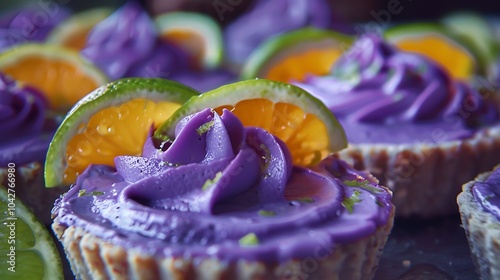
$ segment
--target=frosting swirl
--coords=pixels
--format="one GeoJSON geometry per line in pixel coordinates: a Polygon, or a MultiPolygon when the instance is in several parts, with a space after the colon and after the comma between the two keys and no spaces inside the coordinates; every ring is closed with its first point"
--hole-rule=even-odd
{"type": "Polygon", "coordinates": [[[276,260],[311,256],[320,239],[336,244],[353,241],[373,233],[376,228],[386,223],[392,209],[390,193],[336,158],[329,158],[312,170],[292,166],[291,156],[287,148],[280,140],[261,128],[243,126],[239,119],[226,109],[221,116],[207,109],[183,119],[177,126],[174,140],[162,144],[162,149],[157,149],[150,138],[145,144],[142,157],[120,156],[115,159],[116,168],[100,165],[91,166],[78,177],[76,184],[56,205],[54,211],[62,225],[75,225],[122,246],[142,249],[157,255],[172,256],[215,256],[224,260],[247,259],[276,260]],[[251,233],[259,244],[246,244],[242,241],[251,233]]]}
{"type": "Polygon", "coordinates": [[[484,182],[476,182],[473,187],[472,191],[473,195],[478,203],[482,206],[484,210],[490,213],[500,220],[500,167],[497,167],[484,182]]]}
{"type": "Polygon", "coordinates": [[[271,1],[261,0],[247,13],[241,16],[227,27],[225,31],[225,42],[228,56],[230,60],[241,64],[250,54],[254,49],[267,39],[278,34],[308,26],[312,26],[320,28],[326,28],[330,26],[331,22],[331,17],[330,8],[327,2],[323,0],[277,0],[271,1]]]}
{"type": "MultiPolygon", "coordinates": [[[[45,116],[48,104],[43,95],[33,88],[26,86],[21,88],[11,78],[0,73],[0,129],[2,133],[0,136],[0,166],[4,167],[10,162],[21,164],[32,162],[32,161],[44,159],[51,135],[47,131],[47,122],[45,116]]],[[[54,126],[52,131],[56,131],[54,126]]]]}
{"type": "Polygon", "coordinates": [[[88,37],[86,45],[81,54],[99,67],[113,80],[125,77],[166,77],[174,71],[187,69],[187,56],[175,47],[159,39],[155,25],[146,12],[134,1],[128,1],[127,3],[93,28],[88,37]]]}
{"type": "Polygon", "coordinates": [[[360,38],[349,51],[344,54],[332,67],[331,75],[322,77],[308,77],[305,83],[300,85],[324,102],[337,117],[345,124],[349,139],[349,130],[346,126],[354,125],[358,129],[363,126],[376,125],[382,126],[395,125],[399,126],[436,124],[441,128],[447,126],[456,131],[448,136],[458,138],[471,136],[471,129],[498,122],[499,116],[498,111],[493,102],[484,98],[479,92],[460,82],[453,81],[439,65],[417,54],[400,51],[387,43],[379,36],[374,34],[369,34],[360,38]]]}

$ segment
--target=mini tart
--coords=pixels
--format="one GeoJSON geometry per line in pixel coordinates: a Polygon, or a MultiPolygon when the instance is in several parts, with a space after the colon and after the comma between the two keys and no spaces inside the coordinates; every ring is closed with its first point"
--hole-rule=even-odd
{"type": "Polygon", "coordinates": [[[472,259],[478,273],[483,280],[496,279],[500,279],[500,244],[500,221],[492,214],[484,210],[482,206],[477,202],[472,192],[475,183],[485,181],[492,172],[486,172],[480,174],[473,180],[467,183],[462,186],[462,191],[457,197],[457,201],[461,217],[463,227],[465,231],[470,247],[472,259]]]}
{"type": "Polygon", "coordinates": [[[65,252],[77,279],[231,279],[373,279],[377,266],[388,236],[393,226],[394,208],[393,206],[389,220],[385,226],[379,227],[373,235],[349,244],[340,245],[334,249],[331,255],[322,257],[318,261],[313,258],[300,260],[292,259],[284,263],[269,264],[264,262],[240,260],[236,262],[223,262],[213,258],[200,259],[168,258],[158,258],[147,255],[137,250],[126,250],[103,240],[79,228],[72,226],[68,228],[59,225],[57,216],[55,219],[52,228],[63,245],[65,252]]]}
{"type": "Polygon", "coordinates": [[[397,209],[396,217],[409,217],[430,218],[453,214],[458,210],[454,199],[460,191],[459,186],[473,179],[477,174],[490,170],[498,161],[500,157],[500,125],[478,131],[472,138],[433,144],[349,144],[348,148],[339,152],[339,156],[359,170],[367,170],[379,179],[381,185],[387,186],[393,193],[393,202],[397,209]]]}

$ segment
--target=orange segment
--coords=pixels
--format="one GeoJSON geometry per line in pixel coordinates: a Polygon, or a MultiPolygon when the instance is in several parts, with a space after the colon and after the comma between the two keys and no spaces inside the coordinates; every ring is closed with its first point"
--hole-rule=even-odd
{"type": "Polygon", "coordinates": [[[82,59],[77,52],[63,47],[38,44],[26,44],[14,48],[0,55],[0,71],[11,76],[15,79],[37,88],[43,92],[49,100],[50,107],[55,110],[65,113],[82,97],[102,84],[106,83],[107,79],[100,70],[88,62],[82,59]]]}
{"type": "Polygon", "coordinates": [[[114,161],[115,156],[124,155],[129,155],[140,156],[149,131],[152,125],[157,126],[166,120],[174,111],[180,107],[180,104],[165,101],[157,102],[142,98],[137,98],[115,107],[109,107],[101,110],[92,116],[86,124],[80,124],[78,131],[69,141],[67,145],[66,152],[67,168],[64,174],[64,183],[68,184],[75,181],[77,176],[90,164],[101,164],[114,165],[114,161]]]}
{"type": "Polygon", "coordinates": [[[329,140],[325,124],[314,115],[303,111],[300,107],[292,104],[280,102],[274,103],[267,99],[255,98],[240,101],[233,106],[226,105],[215,108],[215,111],[222,115],[222,108],[231,110],[242,122],[244,126],[254,126],[263,128],[282,140],[290,150],[295,164],[303,166],[316,164],[320,160],[328,155],[328,148],[329,140]]]}
{"type": "Polygon", "coordinates": [[[60,42],[60,44],[66,47],[76,50],[81,50],[85,47],[86,43],[86,40],[89,33],[92,29],[92,27],[87,28],[78,30],[70,35],[69,35],[60,42]]]}
{"type": "Polygon", "coordinates": [[[76,65],[60,60],[54,60],[43,57],[29,56],[20,60],[14,65],[10,65],[2,69],[2,71],[18,80],[26,82],[44,92],[50,101],[50,107],[55,108],[66,107],[76,103],[83,95],[100,86],[94,79],[88,76],[80,69],[76,65]]]}
{"type": "Polygon", "coordinates": [[[473,57],[463,48],[449,41],[445,38],[441,36],[428,34],[424,36],[418,36],[401,39],[395,42],[396,46],[403,50],[421,54],[437,62],[441,65],[454,77],[458,79],[465,80],[469,79],[474,73],[475,62],[473,57]]]}
{"type": "Polygon", "coordinates": [[[303,82],[307,75],[314,75],[319,76],[328,74],[333,63],[339,58],[342,53],[340,49],[309,49],[309,50],[288,56],[272,65],[264,78],[278,81],[287,82],[294,81],[303,82]]]}

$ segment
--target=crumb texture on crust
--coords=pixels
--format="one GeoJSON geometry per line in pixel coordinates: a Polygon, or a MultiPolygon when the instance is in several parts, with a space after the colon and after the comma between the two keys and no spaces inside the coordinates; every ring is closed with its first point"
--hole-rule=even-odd
{"type": "Polygon", "coordinates": [[[460,186],[473,179],[479,173],[491,170],[500,160],[500,125],[495,127],[478,132],[473,138],[462,141],[453,141],[442,143],[405,144],[397,145],[371,145],[367,144],[359,145],[350,144],[348,148],[338,153],[339,157],[360,170],[367,170],[379,179],[381,185],[385,185],[393,191],[393,202],[397,209],[396,217],[407,217],[430,218],[448,215],[457,212],[456,197],[460,191],[460,186]]]}
{"type": "Polygon", "coordinates": [[[471,252],[472,259],[478,273],[482,280],[489,280],[500,279],[500,221],[493,215],[483,210],[482,206],[477,203],[472,193],[472,188],[476,181],[483,181],[488,177],[490,172],[481,174],[474,180],[463,185],[463,191],[458,195],[457,199],[463,227],[465,231],[471,252]]]}
{"type": "Polygon", "coordinates": [[[290,260],[284,263],[272,264],[255,261],[222,262],[214,258],[195,259],[167,257],[163,258],[147,255],[136,250],[126,250],[101,239],[79,228],[72,226],[67,228],[59,224],[57,216],[52,225],[54,231],[62,243],[73,272],[77,279],[169,279],[179,280],[183,279],[204,280],[218,279],[222,280],[255,279],[288,279],[293,280],[308,279],[312,280],[335,279],[373,279],[381,254],[393,225],[394,213],[393,207],[387,224],[378,228],[372,235],[349,244],[337,245],[333,248],[319,245],[314,256],[301,260],[290,260]]]}

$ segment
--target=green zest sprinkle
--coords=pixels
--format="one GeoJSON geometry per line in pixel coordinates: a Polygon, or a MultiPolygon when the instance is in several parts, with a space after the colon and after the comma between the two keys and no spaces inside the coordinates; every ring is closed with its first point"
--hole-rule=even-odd
{"type": "Polygon", "coordinates": [[[86,192],[86,189],[80,189],[78,193],[78,197],[85,196],[95,196],[102,195],[105,193],[103,192],[97,191],[93,191],[89,193],[86,192]]]}
{"type": "Polygon", "coordinates": [[[202,191],[205,191],[212,187],[213,185],[219,181],[222,176],[222,172],[217,172],[214,178],[206,180],[202,187],[202,191]]]}
{"type": "Polygon", "coordinates": [[[259,244],[259,242],[258,237],[254,234],[256,233],[249,233],[243,237],[239,240],[239,244],[242,246],[254,246],[259,244]]]}
{"type": "Polygon", "coordinates": [[[305,198],[300,198],[296,200],[303,203],[312,203],[316,201],[312,198],[310,197],[303,197],[305,198]]]}
{"type": "Polygon", "coordinates": [[[382,207],[384,207],[385,206],[383,202],[378,199],[375,199],[375,201],[377,205],[377,206],[382,207]]]}
{"type": "Polygon", "coordinates": [[[214,125],[214,121],[212,121],[214,120],[210,121],[204,124],[197,128],[197,132],[200,136],[205,133],[214,125]]]}
{"type": "Polygon", "coordinates": [[[359,188],[364,189],[372,193],[380,193],[383,191],[379,189],[369,185],[368,181],[360,181],[355,179],[353,180],[345,180],[344,179],[343,184],[349,187],[355,187],[359,188]]]}
{"type": "Polygon", "coordinates": [[[350,214],[353,212],[353,208],[355,204],[362,201],[359,197],[359,196],[361,193],[360,191],[356,190],[355,190],[353,194],[349,197],[344,198],[344,199],[342,202],[342,204],[347,210],[350,214]]]}
{"type": "Polygon", "coordinates": [[[271,216],[275,216],[277,214],[273,211],[259,210],[258,213],[261,216],[267,217],[271,216]]]}
{"type": "Polygon", "coordinates": [[[79,189],[78,196],[79,197],[84,196],[86,193],[86,189],[81,189],[80,191],[79,189]]]}

